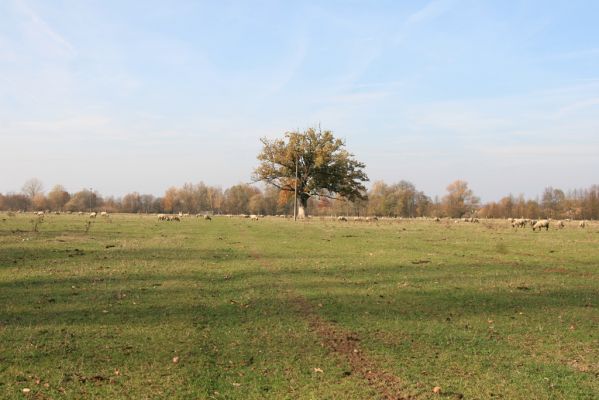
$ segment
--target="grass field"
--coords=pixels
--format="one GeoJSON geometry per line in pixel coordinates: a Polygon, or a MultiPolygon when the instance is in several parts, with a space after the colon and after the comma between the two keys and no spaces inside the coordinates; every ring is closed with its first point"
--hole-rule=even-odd
{"type": "Polygon", "coordinates": [[[253,221],[238,218],[184,219],[180,222],[160,222],[150,216],[118,215],[94,221],[86,233],[86,217],[73,215],[47,216],[33,233],[32,215],[0,216],[0,399],[73,399],[94,398],[117,399],[367,399],[371,398],[558,399],[599,399],[599,225],[534,233],[530,229],[514,231],[505,221],[462,224],[409,221],[362,223],[312,220],[298,223],[276,218],[253,221]]]}

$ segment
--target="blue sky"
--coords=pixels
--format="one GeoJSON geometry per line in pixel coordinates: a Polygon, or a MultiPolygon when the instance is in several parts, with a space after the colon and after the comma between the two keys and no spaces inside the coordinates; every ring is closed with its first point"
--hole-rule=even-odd
{"type": "Polygon", "coordinates": [[[599,1],[508,1],[450,0],[414,1],[214,1],[61,1],[3,0],[0,9],[0,192],[18,191],[28,178],[39,177],[48,189],[58,182],[73,191],[92,186],[104,194],[121,195],[130,191],[161,194],[168,186],[200,181],[224,187],[249,180],[260,148],[259,138],[281,136],[285,131],[319,124],[346,139],[349,150],[366,163],[370,180],[409,180],[430,195],[442,195],[450,181],[463,178],[483,200],[495,200],[509,192],[534,197],[549,185],[569,190],[599,184],[599,1]]]}

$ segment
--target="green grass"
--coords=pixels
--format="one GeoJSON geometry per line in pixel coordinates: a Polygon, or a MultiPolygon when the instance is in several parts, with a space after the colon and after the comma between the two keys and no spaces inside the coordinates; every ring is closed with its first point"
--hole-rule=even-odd
{"type": "Polygon", "coordinates": [[[86,217],[73,215],[47,216],[34,233],[31,214],[14,217],[0,216],[0,398],[24,399],[23,388],[32,389],[27,398],[43,398],[320,399],[377,398],[378,394],[351,366],[347,358],[326,347],[294,300],[299,296],[308,300],[319,317],[344,331],[357,334],[361,350],[381,369],[398,376],[403,384],[403,395],[418,398],[593,399],[599,397],[599,226],[537,233],[513,230],[507,223],[451,224],[422,221],[363,223],[312,220],[295,224],[288,220],[266,219],[257,222],[238,218],[185,219],[181,222],[158,222],[154,217],[118,215],[95,221],[86,234],[86,217]],[[431,393],[434,385],[442,388],[441,396],[431,393]]]}

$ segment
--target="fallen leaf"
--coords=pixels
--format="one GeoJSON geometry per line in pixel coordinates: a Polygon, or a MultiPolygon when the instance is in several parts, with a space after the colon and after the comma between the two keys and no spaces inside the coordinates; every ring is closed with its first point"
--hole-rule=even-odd
{"type": "Polygon", "coordinates": [[[25,395],[26,394],[30,393],[31,389],[29,388],[23,388],[22,391],[25,395]]]}
{"type": "Polygon", "coordinates": [[[180,358],[179,356],[175,356],[174,358],[173,356],[172,362],[176,364],[177,363],[179,362],[180,358]]]}
{"type": "Polygon", "coordinates": [[[441,392],[441,387],[437,386],[436,385],[433,389],[433,393],[438,394],[442,393],[441,392]]]}
{"type": "Polygon", "coordinates": [[[323,370],[320,368],[314,368],[314,372],[321,373],[323,373],[323,370]]]}

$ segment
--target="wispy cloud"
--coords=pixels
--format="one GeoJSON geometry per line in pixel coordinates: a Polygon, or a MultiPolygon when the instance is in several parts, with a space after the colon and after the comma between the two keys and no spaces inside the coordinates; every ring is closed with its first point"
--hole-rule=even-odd
{"type": "Polygon", "coordinates": [[[489,146],[476,146],[478,152],[485,155],[496,157],[502,159],[528,159],[541,160],[545,163],[551,160],[556,161],[559,159],[568,159],[581,161],[587,159],[595,158],[599,151],[599,143],[577,144],[545,144],[540,143],[536,144],[499,145],[489,146]]]}
{"type": "Polygon", "coordinates": [[[35,36],[47,39],[51,43],[58,47],[70,55],[76,55],[76,48],[62,35],[48,24],[32,7],[27,4],[25,0],[16,0],[17,7],[26,18],[28,22],[27,26],[32,34],[35,36]]]}
{"type": "Polygon", "coordinates": [[[588,49],[583,49],[572,51],[555,53],[547,56],[546,59],[552,60],[561,59],[572,59],[588,57],[599,57],[599,48],[586,48],[588,49]]]}
{"type": "Polygon", "coordinates": [[[421,23],[432,20],[444,14],[454,5],[455,1],[453,0],[433,0],[427,4],[422,8],[408,16],[407,21],[408,25],[421,23]]]}
{"type": "MultiPolygon", "coordinates": [[[[592,98],[586,99],[579,101],[573,103],[563,107],[558,110],[557,115],[559,117],[564,117],[576,112],[590,108],[594,107],[599,106],[599,97],[592,98]]],[[[596,114],[599,115],[599,109],[596,114]]]]}
{"type": "Polygon", "coordinates": [[[306,36],[301,36],[297,41],[293,51],[288,59],[284,60],[274,73],[275,74],[266,78],[271,82],[266,85],[264,93],[266,95],[273,95],[282,91],[295,76],[306,58],[308,46],[306,36]]]}

